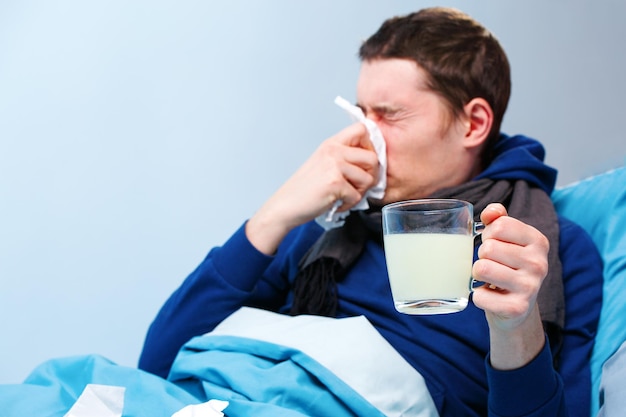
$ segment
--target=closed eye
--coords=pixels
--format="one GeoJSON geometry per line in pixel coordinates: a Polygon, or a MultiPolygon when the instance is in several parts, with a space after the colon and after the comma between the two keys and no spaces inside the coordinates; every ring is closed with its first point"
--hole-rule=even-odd
{"type": "Polygon", "coordinates": [[[387,106],[381,106],[373,107],[369,109],[362,107],[364,106],[356,105],[363,110],[365,116],[376,121],[384,120],[391,121],[397,120],[401,118],[401,111],[399,108],[395,108],[387,106]]]}

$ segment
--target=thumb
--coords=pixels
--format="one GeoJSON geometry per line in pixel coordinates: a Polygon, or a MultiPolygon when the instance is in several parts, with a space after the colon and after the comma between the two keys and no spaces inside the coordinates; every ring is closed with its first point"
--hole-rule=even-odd
{"type": "Polygon", "coordinates": [[[482,223],[486,225],[490,224],[498,218],[504,216],[508,215],[506,208],[502,204],[498,203],[490,203],[481,213],[480,218],[482,223]]]}

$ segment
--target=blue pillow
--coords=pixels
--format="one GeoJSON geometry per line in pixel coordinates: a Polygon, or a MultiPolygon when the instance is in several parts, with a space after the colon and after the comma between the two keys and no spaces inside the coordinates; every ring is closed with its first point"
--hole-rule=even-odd
{"type": "Polygon", "coordinates": [[[602,367],[606,360],[614,353],[626,339],[626,166],[589,178],[556,190],[551,195],[558,213],[582,226],[591,236],[602,256],[604,263],[603,303],[595,345],[591,360],[592,392],[592,415],[598,408],[598,394],[602,367]]]}

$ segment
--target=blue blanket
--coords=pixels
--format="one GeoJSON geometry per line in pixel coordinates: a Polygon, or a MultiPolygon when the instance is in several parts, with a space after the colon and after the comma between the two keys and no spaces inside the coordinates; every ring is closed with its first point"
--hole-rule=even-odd
{"type": "Polygon", "coordinates": [[[0,385],[0,409],[3,417],[63,417],[76,401],[88,383],[126,387],[123,417],[168,417],[188,404],[197,404],[212,399],[226,400],[230,403],[224,412],[228,417],[249,416],[261,417],[344,416],[383,416],[380,412],[331,372],[301,351],[265,342],[238,337],[213,335],[194,338],[180,351],[167,380],[160,378],[137,369],[118,365],[100,356],[94,355],[64,358],[51,360],[37,367],[22,384],[0,385]]]}

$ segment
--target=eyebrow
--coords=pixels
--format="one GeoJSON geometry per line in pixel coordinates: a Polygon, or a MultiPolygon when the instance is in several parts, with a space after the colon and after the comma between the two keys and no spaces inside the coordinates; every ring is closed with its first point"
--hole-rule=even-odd
{"type": "MultiPolygon", "coordinates": [[[[394,107],[390,105],[381,104],[381,105],[372,106],[370,109],[374,112],[380,114],[385,114],[392,113],[396,112],[400,110],[400,107],[394,107]]],[[[358,103],[354,104],[358,107],[365,113],[365,107],[362,105],[358,103]]]]}

